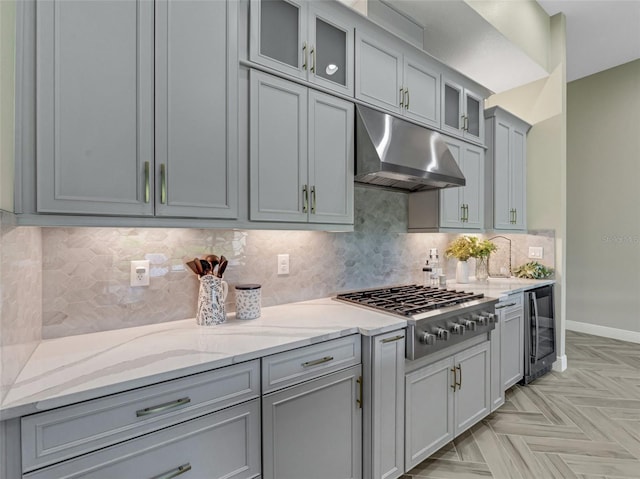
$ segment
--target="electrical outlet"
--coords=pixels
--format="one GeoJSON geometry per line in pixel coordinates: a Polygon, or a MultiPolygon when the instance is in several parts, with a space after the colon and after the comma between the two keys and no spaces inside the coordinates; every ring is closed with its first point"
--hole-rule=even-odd
{"type": "Polygon", "coordinates": [[[288,275],[289,273],[289,254],[278,254],[277,257],[277,274],[280,275],[288,275]]]}
{"type": "Polygon", "coordinates": [[[529,252],[528,257],[531,259],[542,259],[543,257],[543,247],[529,247],[529,252]]]}
{"type": "Polygon", "coordinates": [[[149,286],[150,268],[150,264],[149,260],[137,260],[131,261],[130,278],[130,286],[149,286]]]}

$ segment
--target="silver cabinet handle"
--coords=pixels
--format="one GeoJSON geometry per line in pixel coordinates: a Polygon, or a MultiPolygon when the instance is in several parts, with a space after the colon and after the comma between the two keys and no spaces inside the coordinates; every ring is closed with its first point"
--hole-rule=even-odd
{"type": "Polygon", "coordinates": [[[331,361],[335,358],[331,356],[327,356],[322,358],[302,363],[303,368],[304,367],[309,367],[317,365],[331,361]]]}
{"type": "Polygon", "coordinates": [[[361,409],[363,405],[363,379],[360,375],[356,381],[359,387],[359,396],[356,400],[357,406],[361,409]]]}
{"type": "Polygon", "coordinates": [[[513,302],[511,303],[506,304],[502,305],[499,305],[495,306],[495,309],[500,309],[508,307],[514,306],[518,303],[513,302]]]}
{"type": "Polygon", "coordinates": [[[400,90],[400,107],[404,107],[404,91],[405,91],[403,87],[401,87],[400,90]]]}
{"type": "Polygon", "coordinates": [[[459,391],[462,387],[462,378],[461,365],[459,365],[455,367],[459,372],[459,380],[457,383],[457,384],[459,391]]]}
{"type": "Polygon", "coordinates": [[[150,164],[147,160],[144,164],[144,179],[145,183],[144,190],[144,201],[145,203],[149,203],[150,199],[150,164]]]}
{"type": "Polygon", "coordinates": [[[316,54],[315,47],[313,46],[311,46],[310,57],[311,55],[312,65],[310,71],[313,73],[315,73],[316,67],[316,54]]]}
{"type": "Polygon", "coordinates": [[[167,186],[166,181],[166,167],[164,163],[163,162],[160,166],[161,186],[161,199],[160,197],[161,204],[165,204],[166,202],[166,198],[167,194],[166,187],[167,186]]]}
{"type": "Polygon", "coordinates": [[[305,71],[307,68],[307,42],[304,42],[303,45],[303,63],[302,67],[305,71]]]}
{"type": "Polygon", "coordinates": [[[410,96],[408,88],[406,89],[405,90],[406,96],[405,109],[409,110],[410,96]]]}
{"type": "Polygon", "coordinates": [[[191,401],[189,397],[185,397],[177,400],[154,406],[146,408],[136,411],[136,416],[141,417],[166,411],[187,404],[191,401]]]}
{"type": "Polygon", "coordinates": [[[453,383],[450,387],[452,388],[455,393],[456,389],[457,383],[456,377],[457,378],[456,372],[456,368],[455,366],[449,370],[452,372],[453,372],[453,383]]]}
{"type": "Polygon", "coordinates": [[[315,214],[316,212],[316,189],[315,185],[311,187],[311,213],[315,214]]]}
{"type": "Polygon", "coordinates": [[[465,206],[463,203],[461,206],[461,222],[464,222],[465,220],[465,206]]]}
{"type": "Polygon", "coordinates": [[[303,213],[307,213],[308,209],[308,188],[306,184],[303,187],[303,213]]]}
{"type": "Polygon", "coordinates": [[[517,224],[517,209],[514,209],[514,224],[517,224]]]}
{"type": "Polygon", "coordinates": [[[391,338],[387,338],[382,340],[381,342],[384,343],[394,342],[404,338],[404,335],[398,335],[391,338]]]}
{"type": "Polygon", "coordinates": [[[169,479],[174,478],[187,472],[192,469],[191,463],[186,463],[172,470],[157,476],[152,477],[151,479],[169,479]]]}

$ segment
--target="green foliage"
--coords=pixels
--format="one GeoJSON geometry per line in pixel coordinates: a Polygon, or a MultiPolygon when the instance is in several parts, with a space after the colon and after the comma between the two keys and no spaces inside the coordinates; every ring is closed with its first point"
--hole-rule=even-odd
{"type": "Polygon", "coordinates": [[[466,261],[471,257],[477,258],[484,257],[488,257],[490,253],[498,250],[495,244],[488,240],[480,240],[479,238],[472,236],[460,236],[450,243],[445,252],[446,257],[454,257],[461,261],[466,261]]]}
{"type": "Polygon", "coordinates": [[[548,268],[543,265],[539,263],[534,261],[525,264],[514,269],[514,275],[519,278],[538,279],[542,279],[547,278],[553,275],[553,268],[548,268]]]}

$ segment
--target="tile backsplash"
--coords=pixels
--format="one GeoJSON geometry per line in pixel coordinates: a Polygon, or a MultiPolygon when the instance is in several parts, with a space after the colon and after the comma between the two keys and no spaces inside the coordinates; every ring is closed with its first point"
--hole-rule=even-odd
{"type": "MultiPolygon", "coordinates": [[[[406,233],[407,217],[407,196],[402,193],[358,187],[356,191],[355,231],[351,233],[296,231],[117,228],[42,228],[43,257],[42,338],[51,338],[195,317],[199,281],[185,265],[186,261],[208,253],[226,256],[230,261],[224,277],[231,287],[227,302],[230,312],[234,309],[234,285],[249,282],[262,284],[262,305],[267,306],[334,295],[337,291],[420,281],[425,257],[430,247],[437,247],[442,255],[453,234],[424,234],[406,233]],[[149,287],[129,287],[130,260],[149,259],[151,278],[149,287]],[[281,253],[290,254],[290,275],[276,275],[276,256],[281,253]]],[[[545,232],[540,235],[511,235],[513,266],[526,262],[527,245],[543,246],[545,251],[544,263],[553,266],[553,232],[545,232]]],[[[455,260],[444,261],[449,278],[454,276],[455,260]]]]}

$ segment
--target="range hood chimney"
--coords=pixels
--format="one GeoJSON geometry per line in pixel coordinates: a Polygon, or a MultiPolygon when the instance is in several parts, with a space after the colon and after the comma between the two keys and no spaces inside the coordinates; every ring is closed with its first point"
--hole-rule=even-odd
{"type": "Polygon", "coordinates": [[[356,182],[409,191],[419,191],[452,187],[465,186],[466,182],[461,171],[441,134],[428,129],[361,105],[356,105],[356,182]]]}

